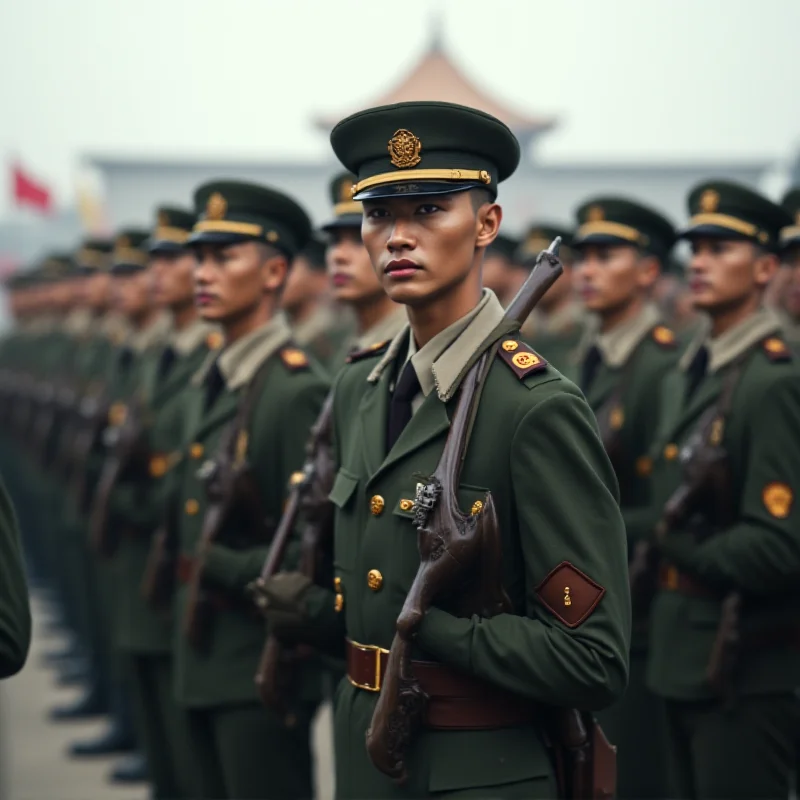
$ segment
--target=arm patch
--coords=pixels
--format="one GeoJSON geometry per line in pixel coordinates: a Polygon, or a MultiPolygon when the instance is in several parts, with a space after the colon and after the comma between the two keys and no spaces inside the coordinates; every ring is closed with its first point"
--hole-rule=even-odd
{"type": "Polygon", "coordinates": [[[548,362],[525,343],[514,339],[506,339],[499,346],[498,353],[519,379],[521,380],[529,375],[537,373],[547,368],[548,362]]]}
{"type": "Polygon", "coordinates": [[[605,589],[567,561],[563,561],[548,574],[536,589],[537,598],[549,612],[569,628],[576,628],[586,620],[596,608],[605,593],[605,589]]]}

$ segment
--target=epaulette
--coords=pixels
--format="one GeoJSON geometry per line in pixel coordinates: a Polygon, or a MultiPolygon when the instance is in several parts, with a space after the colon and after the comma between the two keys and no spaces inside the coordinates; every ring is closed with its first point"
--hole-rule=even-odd
{"type": "Polygon", "coordinates": [[[351,352],[346,358],[346,362],[348,365],[368,357],[383,354],[388,348],[391,342],[391,339],[385,341],[376,343],[364,349],[351,352]]]}
{"type": "Polygon", "coordinates": [[[654,341],[663,348],[674,348],[677,344],[677,340],[673,331],[669,328],[663,325],[658,325],[653,329],[651,334],[654,341]]]}
{"type": "Polygon", "coordinates": [[[224,335],[218,331],[212,331],[207,336],[205,342],[208,349],[213,350],[218,350],[224,345],[224,335]]]}
{"type": "Polygon", "coordinates": [[[767,358],[773,362],[784,362],[791,361],[793,357],[792,353],[790,349],[783,339],[777,336],[772,336],[762,341],[762,348],[767,358]]]}
{"type": "Polygon", "coordinates": [[[548,362],[525,343],[514,339],[505,339],[500,346],[497,352],[520,380],[543,370],[548,366],[548,362]]]}
{"type": "Polygon", "coordinates": [[[282,349],[279,353],[280,357],[287,368],[292,371],[296,371],[308,369],[310,364],[308,357],[303,351],[295,347],[290,346],[282,349]]]}

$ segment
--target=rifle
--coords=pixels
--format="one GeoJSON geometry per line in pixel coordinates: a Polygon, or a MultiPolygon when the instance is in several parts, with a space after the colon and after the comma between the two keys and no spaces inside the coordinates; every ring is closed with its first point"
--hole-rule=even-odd
{"type": "Polygon", "coordinates": [[[227,544],[240,547],[269,541],[273,528],[264,514],[258,485],[253,467],[247,457],[249,439],[246,427],[267,375],[270,361],[269,358],[252,379],[240,404],[236,417],[222,438],[216,459],[203,465],[198,473],[205,485],[206,494],[209,501],[205,511],[197,554],[189,582],[188,597],[183,625],[184,634],[192,646],[202,653],[209,648],[215,600],[214,590],[208,587],[204,578],[206,557],[212,545],[219,542],[223,531],[236,515],[247,532],[243,541],[227,540],[227,544]]]}
{"type": "Polygon", "coordinates": [[[168,608],[175,589],[178,554],[178,527],[176,498],[172,497],[168,502],[164,520],[154,534],[141,585],[141,594],[151,607],[157,610],[164,610],[168,608]]]}
{"type": "MultiPolygon", "coordinates": [[[[319,416],[311,430],[311,434],[306,446],[306,458],[302,472],[290,480],[288,503],[277,528],[259,577],[249,588],[257,607],[264,609],[267,599],[264,593],[265,582],[280,570],[299,516],[302,511],[304,525],[301,540],[300,572],[318,584],[322,583],[322,573],[330,562],[332,538],[332,510],[328,496],[333,485],[334,471],[332,442],[333,391],[328,394],[319,416]]],[[[265,706],[285,712],[285,700],[291,696],[290,686],[292,677],[297,673],[293,668],[301,656],[300,649],[288,647],[270,633],[264,646],[255,679],[260,698],[265,706]]]]}
{"type": "MultiPolygon", "coordinates": [[[[460,614],[489,617],[512,609],[501,582],[501,543],[498,519],[490,492],[477,514],[464,514],[459,508],[456,494],[471,428],[478,410],[480,396],[496,351],[491,346],[466,373],[439,463],[432,477],[418,488],[414,522],[417,528],[420,565],[398,619],[380,692],[366,738],[368,754],[374,765],[401,785],[407,780],[406,754],[412,738],[423,723],[427,698],[414,672],[411,657],[412,642],[428,608],[445,593],[458,592],[456,605],[460,614]]],[[[576,709],[554,709],[550,712],[556,722],[551,728],[555,758],[570,771],[560,787],[563,797],[612,797],[614,790],[614,752],[591,716],[584,716],[576,709]]],[[[557,257],[559,237],[538,257],[535,268],[507,310],[504,318],[519,327],[564,269],[557,257]]]]}
{"type": "Polygon", "coordinates": [[[147,440],[147,426],[144,403],[135,397],[117,424],[106,428],[103,437],[104,444],[111,451],[104,463],[90,517],[90,540],[98,554],[107,558],[115,554],[119,541],[119,532],[112,517],[110,505],[114,488],[123,480],[144,480],[148,475],[150,450],[147,440]]]}

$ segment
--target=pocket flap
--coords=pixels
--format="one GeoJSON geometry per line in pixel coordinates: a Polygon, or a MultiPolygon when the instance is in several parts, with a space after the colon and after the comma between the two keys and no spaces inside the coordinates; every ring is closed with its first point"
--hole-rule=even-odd
{"type": "Polygon", "coordinates": [[[350,473],[344,469],[340,469],[337,473],[333,486],[329,495],[329,500],[335,505],[340,508],[344,508],[357,488],[358,482],[358,477],[350,473]]]}

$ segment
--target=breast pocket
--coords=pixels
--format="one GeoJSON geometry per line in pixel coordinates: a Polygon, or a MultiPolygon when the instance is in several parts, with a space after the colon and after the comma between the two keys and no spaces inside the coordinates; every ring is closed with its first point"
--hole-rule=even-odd
{"type": "Polygon", "coordinates": [[[341,467],[336,476],[329,497],[335,508],[334,517],[334,561],[337,569],[350,572],[353,568],[358,536],[358,519],[356,497],[359,484],[359,476],[341,467]]]}

